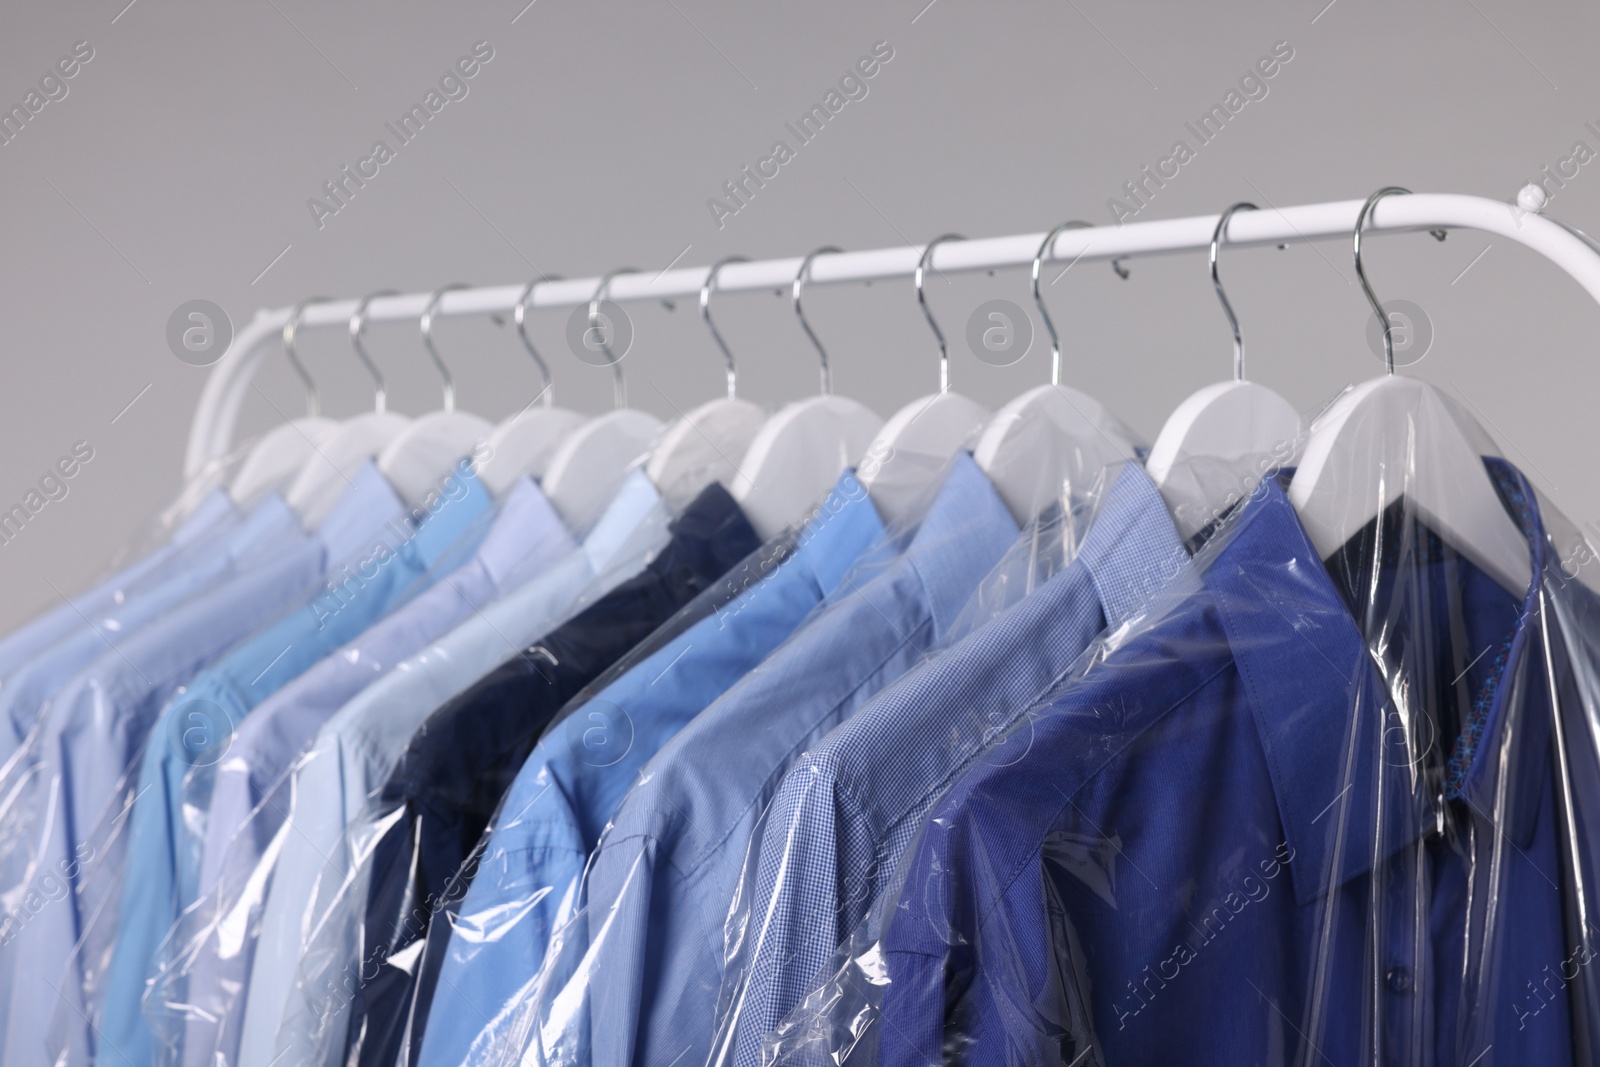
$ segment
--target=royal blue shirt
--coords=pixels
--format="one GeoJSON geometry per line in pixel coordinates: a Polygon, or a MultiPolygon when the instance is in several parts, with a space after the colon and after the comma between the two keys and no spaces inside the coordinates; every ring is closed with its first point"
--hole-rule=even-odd
{"type": "MultiPolygon", "coordinates": [[[[921,1066],[952,1055],[979,1064],[1063,1062],[1226,1064],[1335,1063],[1569,1064],[1575,1061],[1567,995],[1557,995],[1531,1020],[1518,1001],[1524,987],[1590,941],[1564,927],[1564,917],[1594,912],[1595,894],[1564,862],[1562,843],[1580,844],[1557,802],[1537,581],[1525,598],[1511,596],[1417,525],[1388,520],[1326,569],[1280,490],[1268,481],[1198,559],[1199,589],[1173,596],[1135,633],[1113,635],[1084,655],[1078,674],[1009,737],[1025,755],[1002,766],[981,763],[941,799],[902,867],[875,958],[883,1007],[873,1029],[883,1067],[921,1066]],[[1355,625],[1351,604],[1370,621],[1369,641],[1355,625]]],[[[1534,574],[1542,573],[1544,539],[1520,476],[1498,472],[1534,546],[1534,574]]],[[[785,1039],[805,1053],[798,1027],[785,1039]]]]}

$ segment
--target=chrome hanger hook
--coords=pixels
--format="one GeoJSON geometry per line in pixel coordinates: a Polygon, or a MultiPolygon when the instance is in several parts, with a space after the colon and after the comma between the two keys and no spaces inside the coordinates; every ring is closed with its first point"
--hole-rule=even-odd
{"type": "Polygon", "coordinates": [[[947,393],[950,387],[949,360],[945,338],[926,302],[924,290],[924,278],[926,269],[931,265],[932,255],[937,246],[946,241],[967,239],[963,235],[955,233],[947,233],[936,238],[927,244],[919,260],[914,276],[914,284],[918,301],[925,317],[936,338],[940,354],[940,394],[947,393]]]}
{"type": "Polygon", "coordinates": [[[398,295],[397,290],[381,290],[367,295],[361,298],[349,321],[349,334],[351,342],[357,356],[373,379],[375,392],[374,412],[379,415],[386,413],[386,391],[382,374],[365,349],[361,339],[366,323],[366,312],[369,304],[376,298],[398,295]]]}
{"type": "MultiPolygon", "coordinates": [[[[601,307],[611,283],[617,275],[640,273],[638,268],[625,267],[616,269],[603,275],[589,304],[588,320],[591,331],[601,326],[601,307]]],[[[626,385],[621,365],[621,357],[616,357],[610,361],[614,379],[614,409],[624,408],[627,403],[626,385]]],[[[601,348],[608,358],[612,356],[607,330],[602,329],[599,336],[601,348]]]]}
{"type": "Polygon", "coordinates": [[[727,396],[729,400],[736,399],[736,374],[734,356],[713,322],[709,309],[710,297],[721,269],[729,263],[748,262],[748,257],[736,255],[721,259],[709,268],[706,278],[700,290],[699,305],[701,315],[709,331],[724,355],[727,379],[727,396]]]}
{"type": "Polygon", "coordinates": [[[1258,210],[1257,206],[1248,202],[1239,202],[1230,206],[1221,214],[1210,243],[1210,275],[1218,298],[1232,331],[1234,342],[1233,357],[1234,381],[1244,381],[1244,349],[1239,323],[1219,277],[1218,266],[1219,248],[1225,236],[1228,224],[1235,213],[1240,210],[1258,210]]]}
{"type": "Polygon", "coordinates": [[[1062,359],[1060,341],[1052,319],[1041,293],[1040,281],[1042,264],[1060,234],[1071,229],[1093,229],[1092,224],[1077,219],[1059,224],[1049,232],[1039,247],[1033,260],[1031,272],[1031,286],[1032,294],[1051,339],[1052,360],[1050,385],[1059,385],[1062,359]]]}
{"type": "Polygon", "coordinates": [[[420,332],[427,351],[439,372],[442,380],[442,411],[451,412],[455,407],[455,394],[452,376],[448,367],[440,355],[432,337],[433,320],[446,293],[471,288],[468,283],[452,283],[435,290],[419,320],[420,332]]]}
{"type": "MultiPolygon", "coordinates": [[[[1356,273],[1370,305],[1383,327],[1386,373],[1394,376],[1395,368],[1392,333],[1393,325],[1389,320],[1365,275],[1361,251],[1362,236],[1366,220],[1378,201],[1386,196],[1398,194],[1411,195],[1411,190],[1398,186],[1386,186],[1373,193],[1366,201],[1358,215],[1353,238],[1353,248],[1356,273]]],[[[1427,232],[1441,243],[1448,236],[1445,229],[1433,229],[1427,232]]]]}
{"type": "Polygon", "coordinates": [[[524,346],[536,365],[543,383],[543,387],[535,399],[540,400],[545,408],[553,407],[553,381],[549,367],[546,361],[533,344],[526,333],[525,320],[528,302],[532,297],[535,287],[542,282],[560,280],[560,276],[545,276],[528,283],[522,292],[513,311],[513,317],[517,332],[524,346]]]}
{"type": "Polygon", "coordinates": [[[802,287],[808,276],[813,260],[820,255],[841,253],[843,249],[831,245],[817,248],[804,257],[792,283],[792,298],[793,308],[802,328],[818,352],[820,359],[820,375],[821,395],[832,395],[831,369],[827,352],[807,321],[803,312],[801,300],[802,287]]]}
{"type": "Polygon", "coordinates": [[[320,415],[320,398],[318,388],[299,356],[295,347],[295,337],[307,308],[313,304],[333,302],[331,297],[312,297],[303,300],[294,306],[282,330],[282,341],[285,353],[294,370],[305,388],[307,416],[315,418],[320,415]]]}

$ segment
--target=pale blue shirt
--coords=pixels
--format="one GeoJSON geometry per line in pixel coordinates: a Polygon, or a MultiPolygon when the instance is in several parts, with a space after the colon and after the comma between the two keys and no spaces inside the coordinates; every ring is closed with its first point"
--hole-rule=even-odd
{"type": "MultiPolygon", "coordinates": [[[[105,960],[85,959],[75,948],[89,918],[116,904],[138,758],[155,720],[173,692],[204,666],[261,625],[297,605],[314,592],[332,560],[347,558],[389,517],[401,514],[400,503],[374,466],[359,471],[320,531],[294,538],[213,591],[184,604],[115,649],[104,653],[55,696],[31,735],[27,749],[5,769],[28,781],[29,789],[0,784],[0,794],[13,799],[3,817],[7,824],[32,827],[25,839],[10,843],[3,858],[5,883],[28,912],[13,920],[10,940],[0,938],[0,982],[9,982],[2,1063],[35,1063],[46,1055],[48,1019],[61,1015],[47,1042],[75,1056],[84,1054],[84,982],[102,971],[105,960]],[[32,896],[41,896],[50,906],[28,907],[32,896]]],[[[298,527],[299,519],[285,506],[280,515],[289,530],[298,527]]]]}
{"type": "Polygon", "coordinates": [[[358,923],[366,901],[365,887],[343,886],[351,868],[344,828],[364,810],[369,794],[382,787],[415,732],[435,709],[643,567],[667,541],[670,516],[654,486],[641,471],[630,475],[581,545],[544,574],[492,604],[364,690],[325,725],[293,774],[294,808],[275,839],[271,869],[255,876],[270,885],[250,975],[238,1067],[268,1067],[280,1026],[312,1026],[314,1019],[284,1019],[293,993],[302,943],[321,928],[358,923]]]}
{"type": "Polygon", "coordinates": [[[836,586],[857,559],[885,530],[861,483],[847,471],[814,517],[797,534],[763,548],[752,565],[740,566],[705,594],[727,602],[627,671],[545,734],[525,763],[507,794],[456,919],[431,925],[428,952],[438,952],[448,932],[448,948],[428,1012],[421,1064],[458,1067],[465,1059],[486,1014],[492,1016],[540,966],[560,902],[578,882],[591,847],[640,767],[690,720],[777,647],[836,586]],[[726,587],[751,582],[742,592],[726,587]]]}
{"type": "Polygon", "coordinates": [[[416,509],[407,523],[393,518],[351,557],[335,564],[311,601],[245,643],[191,681],[162,714],[147,743],[130,820],[128,855],[115,926],[103,925],[99,935],[114,944],[100,1029],[102,1038],[132,1067],[149,1062],[150,1031],[139,1005],[160,939],[176,920],[180,909],[198,896],[199,860],[214,765],[232,745],[233,730],[257,705],[429,584],[445,560],[472,553],[482,536],[491,498],[465,462],[444,477],[430,507],[416,509]],[[185,804],[184,778],[198,779],[187,789],[193,802],[185,804]]]}
{"type": "MultiPolygon", "coordinates": [[[[198,906],[188,908],[169,934],[145,1007],[159,1047],[182,1048],[186,1063],[232,1063],[236,1059],[245,987],[255,944],[251,928],[260,919],[261,889],[252,876],[283,823],[289,805],[288,786],[294,761],[314,741],[318,729],[360,691],[427,644],[578,547],[551,504],[531,478],[522,478],[504,495],[493,524],[473,558],[264,702],[236,731],[234,743],[217,767],[202,852],[198,906]]],[[[199,807],[200,798],[189,798],[185,807],[199,807]]],[[[185,781],[186,797],[194,783],[193,775],[185,781]]]]}

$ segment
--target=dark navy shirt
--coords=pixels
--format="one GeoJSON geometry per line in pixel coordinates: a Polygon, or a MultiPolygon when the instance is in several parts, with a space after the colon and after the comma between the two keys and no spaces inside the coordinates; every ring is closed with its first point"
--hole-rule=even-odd
{"type": "Polygon", "coordinates": [[[435,712],[416,735],[374,804],[391,813],[376,844],[360,960],[384,960],[375,978],[361,986],[351,1004],[350,1041],[360,1043],[360,1064],[395,1064],[420,977],[406,950],[426,937],[430,919],[445,911],[447,922],[468,887],[471,869],[462,870],[505,792],[545,728],[569,699],[760,545],[759,539],[727,490],[714,483],[701,492],[673,523],[671,540],[645,569],[435,712]]]}
{"type": "MultiPolygon", "coordinates": [[[[1415,524],[1392,512],[1325,568],[1281,491],[1270,481],[1200,555],[1190,589],[1086,653],[1076,676],[1019,728],[1024,758],[976,768],[939,802],[902,868],[881,941],[881,1014],[874,1028],[882,1067],[959,1061],[988,1064],[1564,1064],[1592,1061],[1573,1022],[1572,1005],[1593,1004],[1594,882],[1582,822],[1595,816],[1593,760],[1562,759],[1552,731],[1552,692],[1572,735],[1581,719],[1559,640],[1545,648],[1547,579],[1515,598],[1415,524]]],[[[1534,547],[1534,574],[1544,573],[1544,537],[1526,485],[1507,465],[1490,463],[1534,547]]]]}

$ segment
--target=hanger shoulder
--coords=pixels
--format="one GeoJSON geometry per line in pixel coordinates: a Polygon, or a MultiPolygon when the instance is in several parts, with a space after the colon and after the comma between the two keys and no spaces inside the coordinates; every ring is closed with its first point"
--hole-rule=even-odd
{"type": "Polygon", "coordinates": [[[973,454],[977,464],[989,477],[1019,525],[1025,525],[1050,502],[1067,499],[1076,486],[1093,481],[1107,465],[1137,458],[1138,436],[1097,401],[1068,386],[1046,385],[1028,391],[1001,408],[983,429],[973,454]]]}
{"type": "Polygon", "coordinates": [[[409,425],[411,420],[391,412],[364,414],[348,420],[308,457],[286,493],[286,500],[310,529],[318,528],[354,475],[366,461],[375,457],[409,425]]]}
{"type": "Polygon", "coordinates": [[[1294,447],[1300,431],[1300,416],[1290,403],[1274,391],[1255,382],[1234,380],[1207,386],[1187,398],[1169,417],[1153,444],[1146,465],[1153,480],[1160,485],[1174,465],[1192,456],[1235,458],[1278,452],[1294,447]]]}
{"type": "Polygon", "coordinates": [[[732,485],[741,459],[765,421],[765,413],[755,404],[733,398],[720,398],[700,405],[669,425],[652,450],[646,465],[646,473],[674,510],[679,509],[711,482],[720,482],[726,487],[732,485]]]}
{"type": "Polygon", "coordinates": [[[957,451],[971,442],[990,417],[988,409],[959,393],[945,392],[923,397],[902,407],[884,425],[868,447],[858,475],[886,523],[901,518],[928,483],[957,451]]]}
{"type": "Polygon", "coordinates": [[[792,403],[768,420],[755,437],[741,463],[734,494],[759,536],[765,541],[800,520],[832,488],[840,473],[859,461],[883,423],[880,417],[856,401],[828,394],[792,403]]]}
{"type": "Polygon", "coordinates": [[[662,429],[661,421],[643,411],[623,408],[591,419],[567,436],[551,459],[542,482],[542,488],[572,532],[585,532],[602,511],[631,469],[645,454],[662,429]]]}
{"type": "Polygon", "coordinates": [[[230,498],[241,508],[248,508],[269,491],[285,489],[315,450],[339,429],[339,423],[322,417],[302,417],[278,425],[261,437],[249,451],[229,485],[230,498]]]}
{"type": "Polygon", "coordinates": [[[563,441],[586,421],[584,416],[567,408],[534,408],[526,410],[498,425],[486,439],[483,458],[477,473],[487,490],[496,497],[502,494],[524,473],[538,480],[543,478],[553,457],[563,441]]]}
{"type": "Polygon", "coordinates": [[[473,455],[476,448],[493,430],[492,424],[477,416],[458,411],[435,411],[416,419],[379,453],[378,467],[407,504],[417,504],[438,488],[458,462],[473,455]]]}
{"type": "Polygon", "coordinates": [[[1480,427],[1436,388],[1409,378],[1389,376],[1365,382],[1347,392],[1314,425],[1288,493],[1310,538],[1324,559],[1332,555],[1403,494],[1429,528],[1504,587],[1521,597],[1532,581],[1529,545],[1501,503],[1482,460],[1498,452],[1480,427]]]}
{"type": "Polygon", "coordinates": [[[1235,380],[1207,386],[1187,398],[1168,418],[1150,451],[1146,469],[1166,500],[1183,537],[1191,537],[1232,504],[1248,494],[1268,470],[1292,463],[1301,439],[1301,421],[1292,405],[1275,392],[1254,382],[1235,380]]]}

